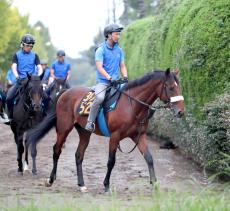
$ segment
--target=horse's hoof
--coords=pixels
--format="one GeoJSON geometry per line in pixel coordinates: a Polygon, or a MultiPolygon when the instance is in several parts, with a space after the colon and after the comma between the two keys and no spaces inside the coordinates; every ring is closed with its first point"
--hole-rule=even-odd
{"type": "Polygon", "coordinates": [[[32,172],[32,175],[34,179],[37,179],[38,177],[37,173],[32,172]]]}
{"type": "Polygon", "coordinates": [[[88,191],[87,187],[85,186],[80,186],[79,189],[81,193],[87,193],[88,191]]]}
{"type": "Polygon", "coordinates": [[[18,171],[17,174],[17,176],[23,176],[23,172],[22,171],[18,171]]]}
{"type": "Polygon", "coordinates": [[[104,190],[106,195],[112,195],[112,191],[110,187],[105,187],[104,190]]]}
{"type": "Polygon", "coordinates": [[[50,183],[50,179],[48,178],[45,182],[45,186],[47,187],[51,187],[52,185],[52,183],[50,183]]]}
{"type": "Polygon", "coordinates": [[[32,172],[33,176],[37,176],[37,170],[32,170],[32,172]]]}

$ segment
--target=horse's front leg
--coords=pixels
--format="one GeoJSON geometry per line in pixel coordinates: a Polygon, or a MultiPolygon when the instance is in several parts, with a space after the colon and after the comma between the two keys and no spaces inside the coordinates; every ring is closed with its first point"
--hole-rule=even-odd
{"type": "Polygon", "coordinates": [[[83,173],[82,168],[82,163],[84,158],[84,154],[87,147],[89,143],[91,133],[87,132],[83,129],[78,127],[76,127],[77,131],[78,131],[80,140],[78,146],[77,150],[75,154],[76,166],[77,170],[78,184],[79,187],[81,192],[86,192],[88,191],[84,183],[83,173]]]}
{"type": "Polygon", "coordinates": [[[28,158],[28,147],[27,140],[25,140],[25,161],[23,163],[23,169],[24,171],[28,171],[29,170],[28,165],[29,165],[28,158]]]}
{"type": "Polygon", "coordinates": [[[15,141],[17,145],[17,153],[18,169],[18,175],[23,175],[23,167],[22,156],[24,152],[23,137],[23,133],[18,133],[18,134],[14,136],[16,137],[15,141]]]}
{"type": "Polygon", "coordinates": [[[106,191],[107,193],[110,189],[110,178],[112,170],[115,164],[116,158],[116,153],[119,141],[116,141],[119,139],[115,139],[111,137],[110,139],[109,146],[109,156],[107,164],[107,171],[106,176],[104,180],[105,193],[106,191]]]}
{"type": "MultiPolygon", "coordinates": [[[[154,168],[154,164],[152,156],[149,150],[147,140],[146,133],[143,133],[142,135],[141,133],[138,144],[138,147],[140,151],[147,163],[149,171],[150,179],[150,184],[154,184],[157,180],[155,174],[154,168]]],[[[133,139],[134,142],[138,141],[138,140],[133,139]]]]}

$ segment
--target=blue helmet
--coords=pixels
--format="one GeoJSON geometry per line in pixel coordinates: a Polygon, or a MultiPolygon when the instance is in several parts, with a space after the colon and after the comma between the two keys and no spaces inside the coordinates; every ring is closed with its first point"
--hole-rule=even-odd
{"type": "Polygon", "coordinates": [[[30,34],[25,34],[21,39],[21,44],[30,44],[34,45],[35,44],[35,40],[33,36],[30,34]]]}
{"type": "Polygon", "coordinates": [[[57,53],[57,56],[65,56],[65,51],[61,50],[60,49],[57,53]]]}

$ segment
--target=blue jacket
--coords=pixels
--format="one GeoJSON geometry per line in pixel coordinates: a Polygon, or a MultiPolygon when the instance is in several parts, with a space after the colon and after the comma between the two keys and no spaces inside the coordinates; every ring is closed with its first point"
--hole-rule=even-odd
{"type": "Polygon", "coordinates": [[[24,50],[19,50],[14,56],[12,62],[17,64],[17,70],[20,78],[22,79],[27,77],[27,73],[32,74],[30,75],[35,74],[36,66],[41,63],[40,62],[38,55],[31,51],[29,53],[22,51],[24,50]]]}
{"type": "MultiPolygon", "coordinates": [[[[95,53],[95,61],[98,61],[102,62],[103,66],[103,67],[108,74],[114,79],[117,80],[119,77],[120,63],[124,61],[124,54],[122,50],[117,43],[111,48],[108,44],[106,40],[105,42],[101,44],[102,45],[98,47],[95,53]]],[[[110,83],[97,69],[96,75],[96,79],[97,83],[104,83],[108,84],[110,83]]]]}
{"type": "Polygon", "coordinates": [[[57,60],[54,63],[53,61],[52,68],[54,71],[54,73],[55,77],[60,78],[66,79],[65,78],[67,77],[68,73],[69,70],[70,72],[71,68],[70,64],[66,61],[63,62],[63,63],[57,60]]]}

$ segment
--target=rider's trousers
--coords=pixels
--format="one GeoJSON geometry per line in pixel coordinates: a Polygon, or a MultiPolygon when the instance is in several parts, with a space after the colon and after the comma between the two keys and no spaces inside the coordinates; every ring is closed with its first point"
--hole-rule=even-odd
{"type": "Polygon", "coordinates": [[[88,121],[91,122],[95,122],[95,120],[99,111],[101,105],[104,100],[107,87],[110,85],[107,84],[99,83],[95,85],[95,98],[92,104],[88,118],[88,121]]]}

